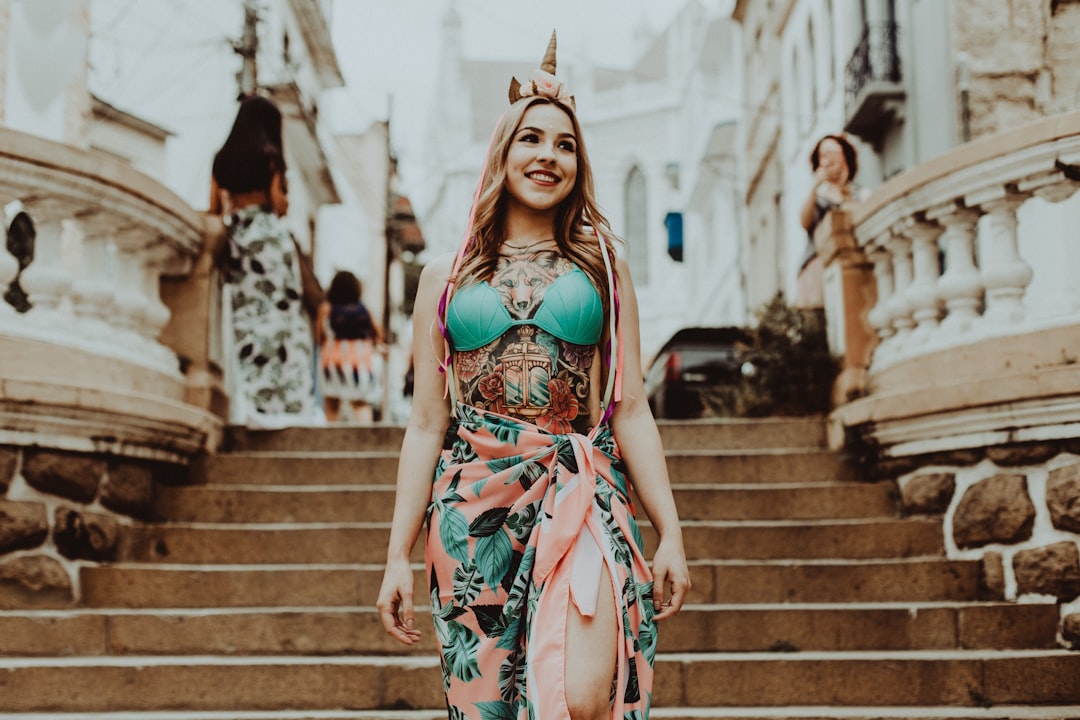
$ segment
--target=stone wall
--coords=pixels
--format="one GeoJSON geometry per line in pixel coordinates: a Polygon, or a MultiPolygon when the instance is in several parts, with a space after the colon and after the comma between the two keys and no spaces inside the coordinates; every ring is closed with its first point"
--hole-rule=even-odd
{"type": "Polygon", "coordinates": [[[952,20],[953,49],[957,53],[966,53],[970,78],[971,138],[976,138],[1012,128],[1034,119],[1075,109],[1080,98],[1080,3],[1070,0],[954,0],[952,20]]]}
{"type": "Polygon", "coordinates": [[[108,562],[120,559],[124,530],[136,521],[153,519],[155,490],[159,482],[174,482],[181,471],[175,466],[107,456],[81,454],[40,448],[1,446],[0,451],[0,607],[61,607],[74,604],[79,597],[78,570],[82,564],[108,562]]]}
{"type": "Polygon", "coordinates": [[[944,517],[945,545],[950,558],[982,560],[985,583],[994,596],[1007,600],[1053,597],[1062,607],[1062,641],[1080,650],[1080,440],[995,447],[893,461],[882,466],[886,474],[898,474],[904,512],[914,515],[939,515],[944,517]]]}

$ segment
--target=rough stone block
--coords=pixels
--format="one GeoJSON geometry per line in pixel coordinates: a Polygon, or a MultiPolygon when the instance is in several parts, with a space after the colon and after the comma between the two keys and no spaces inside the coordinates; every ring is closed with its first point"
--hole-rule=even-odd
{"type": "Polygon", "coordinates": [[[1059,454],[1061,447],[1056,443],[1048,442],[1046,443],[1027,443],[993,447],[988,447],[986,451],[987,457],[999,466],[1009,466],[1032,465],[1044,463],[1059,454]]]}
{"type": "Polygon", "coordinates": [[[921,514],[940,515],[946,511],[955,491],[955,473],[928,473],[910,478],[903,488],[902,493],[902,501],[904,510],[910,514],[921,514]]]}
{"type": "Polygon", "coordinates": [[[104,562],[114,560],[120,531],[120,524],[114,519],[104,515],[86,512],[68,508],[56,508],[54,519],[53,540],[58,550],[66,557],[73,559],[83,559],[104,562]]]}
{"type": "Polygon", "coordinates": [[[1061,628],[1062,636],[1065,640],[1073,644],[1074,647],[1080,647],[1080,613],[1074,613],[1066,616],[1063,619],[1061,628]]]}
{"type": "Polygon", "coordinates": [[[1043,8],[1044,0],[1013,0],[1006,4],[991,3],[995,11],[988,11],[986,0],[960,0],[953,3],[952,27],[954,48],[968,53],[970,67],[973,73],[986,73],[997,75],[1014,72],[1032,72],[1041,67],[1044,61],[1044,44],[1048,28],[1049,14],[1043,8]]]}
{"type": "Polygon", "coordinates": [[[1047,503],[1054,527],[1061,530],[1080,533],[1080,462],[1051,471],[1049,475],[1047,485],[1047,503]]]}
{"type": "Polygon", "coordinates": [[[6,494],[7,491],[13,478],[18,458],[18,450],[12,448],[0,447],[0,495],[6,494]]]}
{"type": "Polygon", "coordinates": [[[107,477],[102,487],[101,502],[107,508],[133,517],[145,519],[149,518],[153,506],[155,485],[153,468],[147,464],[131,462],[118,462],[110,466],[107,477]]]}
{"type": "Polygon", "coordinates": [[[42,492],[56,495],[79,502],[88,503],[95,498],[106,464],[103,459],[89,456],[46,450],[27,450],[22,471],[22,475],[30,486],[42,492]]]}
{"type": "Polygon", "coordinates": [[[954,540],[960,548],[980,547],[995,542],[1011,544],[1030,538],[1035,518],[1035,509],[1027,490],[1026,479],[1024,475],[996,475],[978,482],[966,491],[957,508],[953,520],[953,530],[954,540]]]}
{"type": "Polygon", "coordinates": [[[73,594],[71,579],[57,560],[44,556],[23,556],[0,564],[0,607],[54,606],[58,604],[68,605],[73,601],[73,594]]]}
{"type": "Polygon", "coordinates": [[[997,552],[989,551],[982,557],[980,568],[980,598],[986,600],[1004,600],[1006,589],[1003,556],[997,552]]]}
{"type": "Polygon", "coordinates": [[[45,506],[41,504],[4,501],[0,501],[0,554],[37,547],[43,543],[48,535],[48,526],[45,506]]]}
{"type": "Polygon", "coordinates": [[[1018,594],[1035,593],[1055,596],[1059,599],[1068,602],[1080,596],[1080,553],[1075,542],[1066,541],[1035,549],[1017,552],[1013,559],[1013,566],[1016,576],[1018,594]]]}

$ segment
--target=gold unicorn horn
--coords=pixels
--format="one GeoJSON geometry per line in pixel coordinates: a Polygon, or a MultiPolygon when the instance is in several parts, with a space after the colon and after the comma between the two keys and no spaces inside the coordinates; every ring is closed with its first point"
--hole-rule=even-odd
{"type": "Polygon", "coordinates": [[[550,40],[540,67],[544,71],[550,74],[554,75],[556,71],[556,33],[554,29],[550,40]]]}

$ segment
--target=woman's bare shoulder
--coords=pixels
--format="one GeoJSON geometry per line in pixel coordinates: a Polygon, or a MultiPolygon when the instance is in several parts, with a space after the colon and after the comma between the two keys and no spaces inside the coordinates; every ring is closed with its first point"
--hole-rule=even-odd
{"type": "Polygon", "coordinates": [[[419,279],[418,293],[429,295],[433,293],[439,294],[448,281],[452,270],[455,256],[447,252],[425,263],[419,279]]]}

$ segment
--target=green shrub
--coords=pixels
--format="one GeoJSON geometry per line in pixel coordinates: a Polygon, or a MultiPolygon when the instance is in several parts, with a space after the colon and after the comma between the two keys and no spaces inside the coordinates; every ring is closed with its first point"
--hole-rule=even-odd
{"type": "Polygon", "coordinates": [[[747,367],[742,388],[741,415],[746,417],[797,416],[827,413],[830,409],[831,388],[839,370],[839,360],[830,354],[826,334],[826,325],[823,312],[797,309],[786,304],[781,294],[777,294],[774,298],[756,311],[757,325],[751,329],[753,343],[745,358],[753,367],[747,367]]]}

